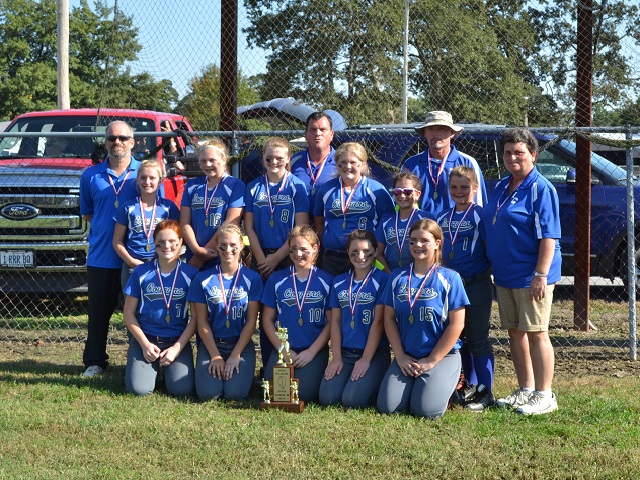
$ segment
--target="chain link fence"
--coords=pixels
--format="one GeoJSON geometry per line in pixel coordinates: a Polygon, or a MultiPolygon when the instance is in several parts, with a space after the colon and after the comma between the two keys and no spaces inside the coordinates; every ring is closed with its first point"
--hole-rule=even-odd
{"type": "MultiPolygon", "coordinates": [[[[451,112],[456,123],[466,124],[465,134],[455,141],[458,149],[478,159],[489,184],[504,173],[498,139],[506,125],[529,125],[545,143],[539,158],[539,170],[557,186],[561,201],[565,276],[557,289],[551,334],[554,342],[564,354],[625,358],[636,341],[627,288],[628,283],[626,186],[627,167],[640,165],[640,132],[640,111],[640,32],[635,25],[639,9],[636,1],[587,2],[548,2],[476,1],[444,3],[430,0],[365,2],[347,0],[326,2],[246,0],[238,8],[237,107],[287,97],[318,110],[332,109],[342,114],[347,128],[336,131],[335,145],[351,139],[363,143],[369,151],[374,176],[384,182],[409,157],[426,147],[405,123],[421,121],[426,111],[442,109],[451,112]],[[573,218],[575,211],[575,141],[591,140],[594,153],[591,187],[591,331],[574,331],[573,218]],[[591,56],[593,86],[586,96],[580,86],[577,50],[587,42],[591,56]],[[576,114],[586,100],[593,117],[593,130],[576,128],[576,114]],[[577,10],[591,14],[590,35],[578,34],[577,10]]],[[[102,77],[93,79],[99,95],[80,95],[72,84],[72,107],[169,109],[178,115],[171,125],[175,136],[189,121],[199,139],[219,135],[227,136],[237,167],[232,171],[247,182],[260,173],[259,147],[269,135],[283,135],[301,149],[302,124],[284,111],[238,116],[236,132],[220,132],[220,107],[231,87],[221,80],[221,59],[232,50],[221,44],[220,5],[196,0],[179,2],[157,1],[153,7],[133,0],[111,0],[100,11],[100,19],[111,21],[111,28],[95,31],[108,56],[100,60],[102,77]],[[115,55],[125,45],[134,52],[126,58],[115,55]]],[[[19,283],[12,268],[1,267],[0,340],[82,341],[86,327],[86,297],[82,290],[82,249],[65,254],[77,264],[80,282],[66,288],[59,277],[22,268],[19,283]]],[[[2,196],[42,195],[52,216],[67,218],[53,228],[72,230],[81,244],[87,228],[78,214],[65,215],[64,209],[73,209],[82,164],[75,158],[89,146],[96,159],[101,157],[100,137],[91,136],[115,117],[105,115],[88,129],[42,133],[32,147],[36,156],[46,159],[45,149],[52,137],[67,137],[69,156],[56,166],[68,170],[67,198],[60,198],[41,172],[26,169],[19,159],[1,160],[4,173],[13,180],[0,189],[2,196]]],[[[159,123],[135,124],[142,156],[161,155],[161,137],[147,136],[160,131],[159,123]]],[[[0,218],[0,245],[21,236],[28,254],[32,231],[10,229],[5,218],[0,218]]],[[[113,338],[121,336],[125,327],[119,317],[112,322],[113,338]]],[[[71,48],[80,48],[76,40],[78,25],[71,22],[71,48]]],[[[506,337],[496,327],[491,331],[499,345],[506,345],[506,337]]],[[[2,156],[16,148],[3,140],[2,156]]],[[[182,136],[181,147],[187,154],[189,138],[182,136]]],[[[38,109],[55,107],[40,102],[38,109]]],[[[10,203],[3,196],[0,208],[10,203]]],[[[632,201],[638,212],[637,194],[632,201]]],[[[499,325],[494,311],[493,326],[499,325]]],[[[630,224],[638,224],[637,213],[630,224]]]]}

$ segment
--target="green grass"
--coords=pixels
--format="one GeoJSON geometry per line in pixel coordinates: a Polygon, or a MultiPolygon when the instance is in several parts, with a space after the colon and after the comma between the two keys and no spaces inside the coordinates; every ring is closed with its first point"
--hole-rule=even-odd
{"type": "MultiPolygon", "coordinates": [[[[124,393],[125,345],[111,345],[112,367],[104,378],[81,379],[81,343],[33,345],[0,341],[0,478],[398,478],[636,478],[640,469],[640,405],[637,399],[640,377],[636,363],[623,363],[620,376],[573,375],[569,370],[558,372],[555,383],[560,409],[549,416],[527,418],[500,409],[478,414],[455,408],[439,420],[429,421],[404,415],[382,416],[373,410],[353,411],[310,405],[301,416],[278,411],[258,411],[260,393],[256,388],[247,404],[177,400],[158,392],[143,399],[124,393]]],[[[496,392],[507,393],[515,384],[509,360],[501,354],[497,359],[496,392]]]]}

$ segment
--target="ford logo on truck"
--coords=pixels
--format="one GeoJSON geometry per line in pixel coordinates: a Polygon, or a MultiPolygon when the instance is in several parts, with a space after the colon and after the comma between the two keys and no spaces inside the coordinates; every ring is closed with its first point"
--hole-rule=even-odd
{"type": "Polygon", "coordinates": [[[21,221],[28,220],[36,217],[40,213],[38,209],[34,206],[26,204],[8,204],[0,209],[0,215],[5,218],[10,220],[14,220],[21,221]]]}

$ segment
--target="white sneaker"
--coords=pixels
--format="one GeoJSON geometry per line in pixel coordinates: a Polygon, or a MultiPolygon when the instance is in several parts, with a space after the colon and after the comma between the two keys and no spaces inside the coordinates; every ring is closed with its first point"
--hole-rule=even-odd
{"type": "Polygon", "coordinates": [[[526,391],[521,386],[506,397],[498,399],[495,404],[497,407],[504,408],[504,407],[517,408],[528,403],[533,392],[526,391]]]}
{"type": "Polygon", "coordinates": [[[84,377],[90,378],[99,375],[103,374],[105,370],[101,367],[97,365],[93,365],[91,366],[90,366],[84,371],[83,376],[84,377]]]}
{"type": "Polygon", "coordinates": [[[558,407],[556,397],[553,393],[549,396],[543,396],[535,390],[530,397],[528,402],[516,409],[517,413],[525,415],[536,415],[549,413],[555,411],[558,407]]]}

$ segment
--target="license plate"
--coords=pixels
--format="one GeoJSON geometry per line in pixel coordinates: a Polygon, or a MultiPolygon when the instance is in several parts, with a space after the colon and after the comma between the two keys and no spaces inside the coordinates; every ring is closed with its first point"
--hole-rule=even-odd
{"type": "Polygon", "coordinates": [[[32,251],[0,251],[0,265],[5,268],[28,268],[34,266],[34,255],[32,251]]]}

